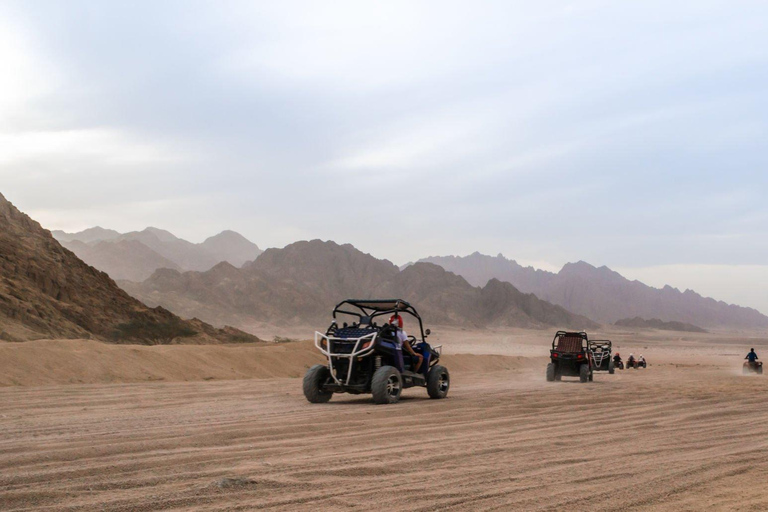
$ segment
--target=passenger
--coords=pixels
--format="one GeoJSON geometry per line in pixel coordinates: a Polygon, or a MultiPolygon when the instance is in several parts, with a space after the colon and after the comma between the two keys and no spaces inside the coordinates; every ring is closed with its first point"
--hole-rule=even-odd
{"type": "Polygon", "coordinates": [[[745,358],[746,359],[751,363],[754,363],[758,358],[757,354],[755,352],[754,348],[751,348],[750,351],[745,358]]]}
{"type": "Polygon", "coordinates": [[[389,322],[395,329],[397,338],[401,345],[416,361],[413,372],[418,373],[424,360],[423,356],[415,351],[408,340],[408,336],[403,327],[403,320],[401,316],[396,314],[390,318],[389,322]]]}

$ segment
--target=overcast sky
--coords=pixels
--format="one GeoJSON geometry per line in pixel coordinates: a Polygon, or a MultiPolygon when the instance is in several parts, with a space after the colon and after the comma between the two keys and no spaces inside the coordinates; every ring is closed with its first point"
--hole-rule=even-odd
{"type": "Polygon", "coordinates": [[[48,228],[73,231],[96,225],[127,231],[154,225],[196,242],[225,229],[235,229],[263,247],[279,247],[300,239],[334,239],[401,264],[427,255],[496,253],[550,270],[576,259],[610,267],[659,287],[666,283],[768,311],[768,2],[689,1],[309,2],[4,2],[0,6],[0,192],[48,228]]]}

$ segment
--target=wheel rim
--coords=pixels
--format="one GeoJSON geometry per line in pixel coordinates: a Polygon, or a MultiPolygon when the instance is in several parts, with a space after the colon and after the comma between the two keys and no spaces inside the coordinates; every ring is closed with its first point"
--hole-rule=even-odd
{"type": "Polygon", "coordinates": [[[438,390],[443,393],[447,391],[449,386],[449,378],[447,374],[443,373],[441,373],[438,380],[438,390]]]}
{"type": "Polygon", "coordinates": [[[393,375],[389,377],[387,384],[387,392],[390,396],[395,397],[399,395],[400,389],[400,382],[397,376],[393,375]]]}

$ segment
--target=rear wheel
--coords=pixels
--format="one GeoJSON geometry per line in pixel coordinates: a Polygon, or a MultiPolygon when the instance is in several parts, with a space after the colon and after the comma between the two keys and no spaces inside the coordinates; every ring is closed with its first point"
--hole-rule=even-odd
{"type": "Polygon", "coordinates": [[[374,402],[378,404],[392,404],[398,402],[402,391],[402,378],[400,372],[395,368],[391,366],[383,366],[374,373],[372,380],[371,387],[374,402]]]}
{"type": "Polygon", "coordinates": [[[584,364],[581,364],[579,372],[580,382],[585,383],[589,381],[591,376],[590,373],[588,365],[584,364]]]}
{"type": "Polygon", "coordinates": [[[608,366],[608,370],[609,374],[614,374],[615,372],[615,366],[613,361],[609,361],[608,366]]]}
{"type": "Polygon", "coordinates": [[[430,370],[427,377],[427,391],[430,398],[437,399],[441,399],[446,397],[450,386],[450,376],[448,370],[444,367],[440,365],[435,365],[430,370]]]}
{"type": "Polygon", "coordinates": [[[546,372],[546,381],[551,382],[555,381],[556,377],[556,368],[554,363],[550,363],[547,365],[546,372]]]}
{"type": "Polygon", "coordinates": [[[331,399],[333,392],[324,390],[323,386],[330,376],[330,371],[325,365],[313,365],[307,372],[303,380],[303,392],[308,401],[312,403],[326,403],[331,399]]]}
{"type": "Polygon", "coordinates": [[[757,374],[762,375],[763,371],[763,369],[762,365],[757,367],[757,374]]]}

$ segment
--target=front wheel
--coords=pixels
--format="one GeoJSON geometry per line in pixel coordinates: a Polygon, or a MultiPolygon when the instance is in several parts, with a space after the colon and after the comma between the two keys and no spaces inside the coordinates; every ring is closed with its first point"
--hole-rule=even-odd
{"type": "Polygon", "coordinates": [[[433,399],[441,399],[446,397],[450,386],[450,376],[448,371],[444,366],[438,365],[434,365],[429,371],[427,378],[427,389],[429,397],[433,399]]]}
{"type": "Polygon", "coordinates": [[[330,376],[330,370],[324,365],[317,364],[311,367],[307,372],[303,380],[303,392],[308,401],[312,403],[326,403],[331,399],[333,392],[324,390],[323,386],[330,376]]]}
{"type": "Polygon", "coordinates": [[[608,373],[610,374],[614,374],[615,372],[615,366],[613,361],[609,361],[608,366],[608,373]]]}
{"type": "Polygon", "coordinates": [[[589,381],[591,376],[591,373],[588,365],[586,364],[582,364],[579,371],[580,382],[585,383],[589,381]]]}
{"type": "Polygon", "coordinates": [[[374,402],[378,404],[392,404],[398,402],[402,391],[402,378],[400,372],[395,368],[391,366],[383,366],[374,373],[372,380],[371,387],[374,402]]]}

